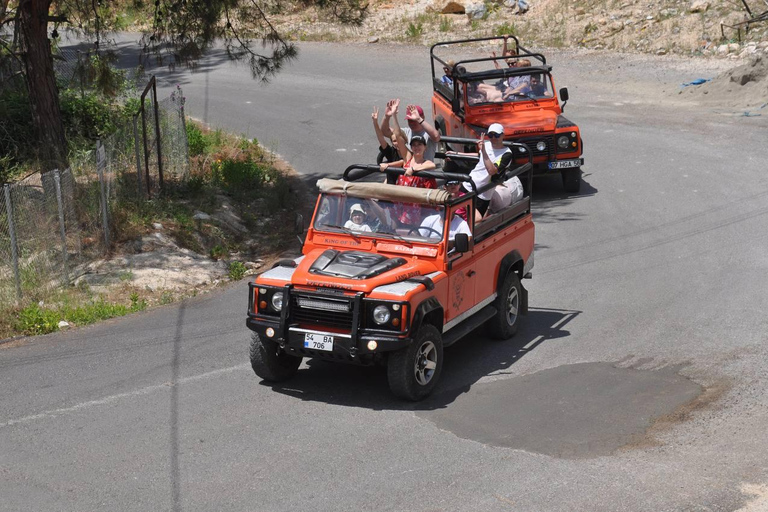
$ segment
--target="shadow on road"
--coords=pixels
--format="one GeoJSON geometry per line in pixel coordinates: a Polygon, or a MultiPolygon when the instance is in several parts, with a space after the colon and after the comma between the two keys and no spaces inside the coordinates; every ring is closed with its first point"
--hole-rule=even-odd
{"type": "Polygon", "coordinates": [[[405,402],[395,398],[388,390],[386,368],[352,366],[318,360],[308,360],[306,369],[302,368],[292,380],[278,384],[261,383],[271,387],[276,392],[304,400],[377,410],[434,410],[447,407],[459,396],[470,391],[473,385],[483,377],[503,374],[516,362],[543,343],[565,338],[571,334],[565,328],[568,323],[582,312],[578,311],[532,308],[514,338],[506,341],[492,341],[484,335],[483,330],[479,329],[445,350],[445,361],[440,381],[433,395],[420,403],[405,402]]]}

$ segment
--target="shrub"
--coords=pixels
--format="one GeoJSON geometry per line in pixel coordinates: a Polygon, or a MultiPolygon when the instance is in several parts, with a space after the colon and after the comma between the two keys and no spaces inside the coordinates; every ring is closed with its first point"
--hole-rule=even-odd
{"type": "Polygon", "coordinates": [[[15,329],[28,335],[37,335],[50,333],[58,330],[59,314],[55,311],[43,309],[36,303],[26,307],[19,312],[17,321],[14,327],[15,329]]]}
{"type": "Polygon", "coordinates": [[[212,259],[217,260],[221,259],[226,256],[227,253],[225,249],[220,245],[215,245],[217,246],[212,247],[210,251],[210,255],[212,259]]]}
{"type": "Polygon", "coordinates": [[[229,266],[229,278],[234,281],[239,280],[243,278],[247,269],[243,263],[239,261],[232,261],[229,266]]]}
{"type": "Polygon", "coordinates": [[[406,36],[409,38],[414,39],[419,37],[423,34],[424,30],[423,24],[420,22],[416,23],[410,22],[406,30],[406,36]]]}
{"type": "Polygon", "coordinates": [[[198,126],[193,123],[187,123],[186,126],[188,144],[190,156],[199,156],[207,153],[210,146],[210,141],[205,136],[198,126]]]}

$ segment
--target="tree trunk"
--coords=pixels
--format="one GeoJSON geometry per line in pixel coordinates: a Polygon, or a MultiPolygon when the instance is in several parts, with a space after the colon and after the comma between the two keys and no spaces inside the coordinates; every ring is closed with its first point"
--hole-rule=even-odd
{"type": "Polygon", "coordinates": [[[54,71],[50,44],[47,32],[48,18],[51,0],[19,0],[19,30],[26,76],[26,80],[33,119],[37,132],[39,144],[39,156],[42,164],[49,170],[56,168],[64,170],[67,166],[67,146],[54,71]]]}

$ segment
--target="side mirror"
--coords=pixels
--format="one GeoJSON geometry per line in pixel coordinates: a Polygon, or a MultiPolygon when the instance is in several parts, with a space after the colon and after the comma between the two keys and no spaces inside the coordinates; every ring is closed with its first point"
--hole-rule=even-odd
{"type": "Polygon", "coordinates": [[[569,98],[569,95],[567,87],[562,87],[559,92],[561,101],[562,101],[561,110],[565,111],[564,110],[565,106],[569,98]]]}
{"type": "Polygon", "coordinates": [[[454,241],[454,247],[457,252],[461,253],[465,253],[469,251],[469,236],[465,233],[456,233],[454,241]]]}
{"type": "Polygon", "coordinates": [[[295,223],[294,227],[296,235],[302,235],[305,229],[303,215],[299,214],[297,214],[295,219],[295,223]]]}

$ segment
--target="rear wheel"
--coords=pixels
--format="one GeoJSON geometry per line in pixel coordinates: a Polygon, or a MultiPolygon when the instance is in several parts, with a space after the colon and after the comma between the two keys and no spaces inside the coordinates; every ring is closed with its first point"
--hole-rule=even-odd
{"type": "Polygon", "coordinates": [[[579,168],[561,169],[561,174],[565,191],[569,193],[578,193],[580,189],[581,179],[581,169],[579,168]]]}
{"type": "Polygon", "coordinates": [[[388,379],[391,391],[400,398],[412,401],[418,401],[427,397],[433,390],[436,385],[440,375],[443,363],[443,349],[441,335],[437,328],[431,325],[422,325],[417,332],[413,341],[408,347],[390,354],[387,365],[388,379]]]}
{"type": "Polygon", "coordinates": [[[303,358],[290,355],[280,348],[278,344],[272,341],[266,340],[262,340],[257,333],[252,333],[252,337],[250,345],[250,357],[252,368],[256,375],[267,381],[276,382],[287,380],[295,375],[303,358]]]}
{"type": "Polygon", "coordinates": [[[498,313],[489,322],[490,335],[495,339],[504,340],[511,338],[517,331],[520,319],[522,299],[522,286],[515,270],[510,270],[507,275],[494,303],[498,313]]]}

